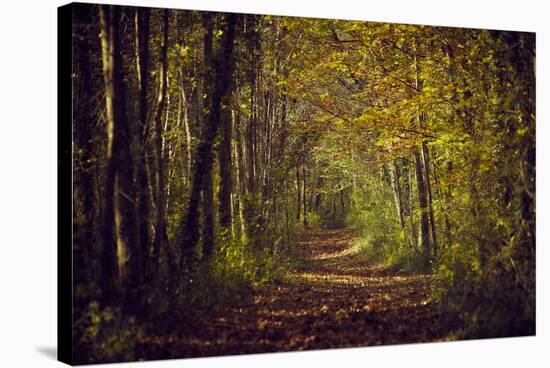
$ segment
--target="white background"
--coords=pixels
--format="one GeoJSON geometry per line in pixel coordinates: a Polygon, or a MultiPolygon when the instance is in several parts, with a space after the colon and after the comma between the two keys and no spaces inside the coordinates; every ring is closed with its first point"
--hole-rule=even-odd
{"type": "MultiPolygon", "coordinates": [[[[0,174],[0,367],[55,367],[64,365],[55,361],[56,341],[56,128],[56,7],[65,3],[53,0],[31,2],[7,0],[0,11],[0,174]]],[[[531,31],[537,31],[537,285],[537,337],[336,350],[299,353],[286,353],[140,363],[138,367],[262,367],[301,366],[331,367],[338,366],[398,366],[447,367],[482,366],[491,367],[548,366],[550,348],[548,306],[548,272],[543,268],[550,263],[543,245],[549,240],[548,219],[548,192],[544,192],[544,184],[548,182],[549,149],[548,106],[542,103],[543,96],[548,96],[549,44],[548,13],[542,0],[489,1],[473,0],[450,1],[394,0],[375,1],[359,0],[316,1],[302,0],[231,0],[170,1],[151,0],[147,1],[123,1],[122,4],[163,6],[167,7],[323,17],[531,31]]]]}

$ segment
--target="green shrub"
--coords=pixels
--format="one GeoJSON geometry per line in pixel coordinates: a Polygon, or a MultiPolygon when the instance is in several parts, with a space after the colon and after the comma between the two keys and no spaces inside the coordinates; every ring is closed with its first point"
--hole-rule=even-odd
{"type": "Polygon", "coordinates": [[[143,328],[137,325],[135,317],[124,316],[121,312],[120,308],[101,308],[97,302],[91,302],[82,317],[76,321],[74,326],[75,334],[78,338],[75,342],[75,359],[77,364],[90,363],[96,363],[135,360],[134,356],[135,346],[139,338],[143,336],[143,328]]]}
{"type": "Polygon", "coordinates": [[[374,185],[374,189],[369,190],[368,196],[354,198],[356,206],[348,215],[347,222],[354,230],[358,238],[355,245],[356,250],[360,256],[373,262],[385,264],[400,272],[409,273],[417,272],[422,269],[423,256],[420,251],[406,243],[403,229],[399,225],[391,193],[380,187],[378,191],[374,185]],[[370,198],[370,201],[364,200],[370,198]]]}
{"type": "Polygon", "coordinates": [[[385,262],[385,256],[383,247],[376,246],[371,242],[367,239],[363,238],[359,238],[355,240],[354,247],[355,251],[361,258],[370,262],[377,263],[381,263],[385,262]]]}
{"type": "Polygon", "coordinates": [[[511,257],[506,254],[506,247],[494,253],[489,256],[484,265],[480,263],[479,246],[471,244],[455,244],[443,252],[440,258],[437,274],[440,281],[440,286],[436,294],[442,308],[444,328],[453,336],[457,338],[474,338],[528,335],[535,333],[535,302],[534,285],[530,291],[529,286],[521,283],[518,278],[519,274],[511,257]]]}
{"type": "Polygon", "coordinates": [[[317,229],[320,228],[322,223],[320,214],[316,212],[309,212],[307,215],[307,219],[308,227],[317,229]]]}

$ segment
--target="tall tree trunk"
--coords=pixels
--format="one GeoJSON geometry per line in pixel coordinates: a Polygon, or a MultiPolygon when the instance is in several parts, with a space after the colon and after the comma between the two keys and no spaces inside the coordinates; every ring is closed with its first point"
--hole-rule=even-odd
{"type": "Polygon", "coordinates": [[[430,234],[427,197],[426,188],[424,181],[424,176],[422,166],[423,166],[420,152],[418,149],[415,153],[415,163],[417,186],[418,197],[420,213],[420,220],[418,238],[419,246],[424,253],[425,261],[425,269],[428,270],[430,266],[430,234]]]}
{"type": "Polygon", "coordinates": [[[433,208],[433,197],[431,185],[430,170],[431,172],[430,165],[429,153],[426,141],[423,141],[421,145],[422,160],[423,164],[423,169],[425,176],[426,191],[427,195],[429,216],[431,233],[432,247],[432,251],[435,257],[437,254],[438,249],[437,245],[436,228],[434,213],[433,208]]]}
{"type": "MultiPolygon", "coordinates": [[[[433,215],[433,210],[429,171],[430,171],[426,140],[424,138],[421,142],[420,152],[415,153],[416,170],[419,194],[419,200],[421,212],[421,221],[419,238],[422,242],[426,260],[426,269],[428,269],[430,260],[432,256],[432,251],[435,251],[435,223],[433,215]],[[424,217],[426,216],[425,211],[427,211],[429,229],[425,229],[424,217]],[[420,181],[425,188],[420,189],[420,181]],[[418,175],[422,176],[421,181],[418,175]]],[[[420,77],[420,68],[415,46],[414,60],[415,86],[417,91],[422,91],[423,87],[423,81],[420,77]]],[[[425,112],[419,111],[417,115],[418,127],[423,130],[425,127],[425,112]]]]}
{"type": "Polygon", "coordinates": [[[246,224],[246,219],[244,211],[245,209],[244,198],[246,194],[245,181],[245,164],[244,160],[245,156],[245,150],[243,146],[244,142],[243,135],[243,128],[241,125],[241,116],[239,110],[235,111],[236,116],[235,133],[236,141],[235,148],[236,166],[235,164],[236,172],[236,191],[238,199],[238,210],[240,222],[240,235],[241,239],[247,233],[246,224]]]}
{"type": "Polygon", "coordinates": [[[140,155],[138,159],[137,172],[138,197],[139,219],[139,233],[141,249],[142,270],[147,274],[149,273],[150,244],[151,245],[149,230],[149,207],[150,201],[148,184],[149,180],[147,167],[148,163],[146,158],[147,152],[148,128],[148,104],[147,100],[148,80],[149,39],[150,23],[150,13],[148,8],[142,7],[137,7],[135,15],[136,53],[136,66],[139,88],[139,114],[141,127],[141,131],[139,143],[140,155]]]}
{"type": "MultiPolygon", "coordinates": [[[[186,147],[187,160],[186,161],[186,179],[189,180],[191,173],[192,163],[192,138],[193,140],[190,124],[189,122],[188,103],[185,91],[185,87],[183,84],[181,87],[181,93],[184,115],[183,120],[185,129],[186,147]]],[[[183,79],[183,72],[182,74],[182,81],[183,79]]]]}
{"type": "Polygon", "coordinates": [[[303,191],[302,191],[303,211],[303,226],[306,227],[308,226],[307,217],[307,204],[306,183],[306,168],[304,164],[302,167],[302,185],[303,191]]]}
{"type": "MultiPolygon", "coordinates": [[[[202,248],[203,256],[202,261],[204,265],[209,266],[212,253],[214,249],[214,206],[213,175],[212,171],[214,158],[211,146],[208,152],[203,153],[208,157],[204,162],[203,170],[202,201],[203,218],[202,227],[202,248]]],[[[204,69],[203,88],[204,96],[202,100],[205,106],[211,106],[213,102],[213,84],[215,80],[212,74],[215,67],[213,53],[213,41],[214,23],[211,15],[203,15],[202,21],[204,27],[207,31],[204,40],[204,69]]],[[[207,135],[207,129],[211,128],[208,124],[208,112],[203,118],[203,136],[207,135]]],[[[220,110],[219,119],[222,119],[222,110],[220,110]]],[[[222,121],[216,120],[217,127],[222,121]]],[[[215,133],[212,142],[216,135],[215,133]]]]}
{"type": "Polygon", "coordinates": [[[202,230],[203,252],[203,263],[208,266],[210,263],[211,258],[214,252],[215,236],[215,228],[214,221],[215,223],[214,202],[213,174],[212,172],[214,160],[212,153],[210,160],[205,161],[204,168],[205,174],[204,174],[202,195],[203,207],[203,226],[202,230]]]}
{"type": "Polygon", "coordinates": [[[95,112],[95,93],[98,88],[93,82],[92,67],[90,63],[91,54],[89,45],[92,41],[88,37],[92,29],[91,7],[73,7],[75,23],[82,25],[82,29],[73,33],[73,46],[76,51],[73,61],[74,84],[75,92],[73,96],[73,110],[75,138],[74,163],[80,162],[74,165],[74,181],[75,195],[74,208],[75,218],[78,213],[82,214],[82,221],[74,221],[74,235],[73,240],[75,244],[73,257],[75,283],[85,284],[96,280],[97,274],[94,258],[97,253],[98,222],[97,217],[99,213],[95,193],[97,179],[94,168],[97,154],[94,144],[94,133],[93,128],[96,124],[98,118],[95,112]]]}
{"type": "Polygon", "coordinates": [[[257,188],[257,183],[260,177],[258,149],[258,123],[257,119],[258,111],[258,81],[257,56],[260,46],[258,33],[256,29],[256,16],[250,15],[245,18],[245,36],[247,40],[247,50],[249,54],[247,76],[247,81],[250,87],[250,112],[249,119],[246,131],[246,153],[247,179],[247,194],[244,201],[244,211],[246,219],[247,236],[252,249],[258,250],[259,242],[259,236],[258,225],[259,219],[257,206],[260,199],[257,188]]]}
{"type": "Polygon", "coordinates": [[[404,218],[403,213],[402,195],[401,186],[401,174],[400,169],[398,165],[397,160],[393,160],[392,165],[390,168],[390,175],[394,198],[395,205],[399,222],[402,229],[405,230],[404,218]]]}
{"type": "MultiPolygon", "coordinates": [[[[447,195],[450,193],[444,193],[439,180],[438,169],[438,165],[434,165],[433,174],[434,179],[435,191],[439,198],[441,212],[443,216],[444,222],[445,227],[444,228],[445,237],[447,246],[452,244],[451,227],[448,210],[447,204],[450,200],[450,196],[447,195]]],[[[432,154],[435,158],[435,148],[432,148],[432,154]]],[[[446,245],[442,244],[442,248],[446,245]]]]}
{"type": "Polygon", "coordinates": [[[232,122],[231,111],[229,108],[229,98],[227,98],[224,104],[226,106],[222,109],[221,116],[221,143],[219,149],[219,169],[220,179],[219,202],[219,220],[222,233],[231,227],[232,221],[231,211],[232,175],[231,146],[232,130],[232,122]]]}
{"type": "Polygon", "coordinates": [[[107,132],[108,139],[106,177],[104,197],[103,240],[103,271],[105,276],[104,291],[105,299],[108,300],[114,295],[116,282],[125,291],[129,292],[127,303],[135,302],[135,292],[141,276],[139,255],[138,230],[136,218],[135,193],[133,182],[133,171],[132,158],[130,153],[129,128],[125,110],[124,80],[120,56],[121,52],[119,32],[120,16],[120,6],[100,6],[100,18],[103,70],[104,81],[105,85],[107,132]],[[113,219],[115,224],[113,237],[113,219]],[[116,267],[112,264],[116,260],[116,267]],[[117,280],[112,279],[116,276],[117,280]]]}
{"type": "Polygon", "coordinates": [[[301,195],[302,191],[300,177],[300,170],[299,165],[296,169],[296,174],[297,202],[297,222],[299,223],[301,219],[301,205],[302,207],[301,195]]]}
{"type": "Polygon", "coordinates": [[[418,246],[418,238],[415,239],[416,225],[416,219],[413,213],[414,203],[415,205],[414,192],[414,187],[416,167],[416,164],[413,153],[413,157],[408,161],[406,166],[408,175],[407,174],[408,192],[409,213],[410,231],[410,240],[411,246],[418,246]]]}
{"type": "Polygon", "coordinates": [[[411,213],[412,203],[412,197],[411,199],[412,192],[410,174],[411,170],[409,160],[408,158],[403,158],[398,166],[400,167],[400,174],[402,181],[402,192],[401,190],[402,198],[402,212],[404,224],[404,228],[405,242],[410,246],[414,246],[414,236],[412,236],[415,228],[413,224],[413,217],[411,213]]]}
{"type": "MultiPolygon", "coordinates": [[[[213,58],[207,54],[205,60],[208,70],[213,71],[213,84],[210,92],[212,97],[205,121],[205,125],[201,141],[197,148],[196,159],[192,179],[192,185],[187,214],[181,224],[178,236],[182,250],[183,261],[191,261],[198,238],[199,203],[201,188],[212,184],[211,175],[211,170],[213,158],[212,153],[212,147],[219,127],[222,101],[229,89],[232,81],[234,32],[236,19],[236,15],[230,14],[225,17],[226,28],[222,37],[222,44],[218,54],[213,58]]],[[[205,36],[205,49],[208,53],[212,48],[213,25],[210,13],[204,14],[207,32],[205,36]]]]}
{"type": "Polygon", "coordinates": [[[333,212],[333,216],[332,222],[333,222],[332,226],[336,227],[336,213],[337,209],[336,202],[336,195],[334,192],[332,200],[333,212]]]}
{"type": "Polygon", "coordinates": [[[160,51],[158,88],[156,110],[154,114],[155,132],[155,146],[156,168],[155,178],[156,188],[155,234],[153,240],[153,261],[155,265],[155,272],[156,274],[160,260],[160,250],[163,246],[166,239],[165,213],[165,202],[164,195],[165,188],[164,177],[163,142],[162,113],[166,102],[167,80],[167,70],[168,66],[167,61],[169,13],[169,9],[164,9],[163,14],[163,37],[160,51]]]}
{"type": "MultiPolygon", "coordinates": [[[[344,200],[345,192],[343,187],[341,190],[340,188],[340,200],[342,212],[342,218],[345,218],[345,198],[344,200]]],[[[311,209],[311,204],[310,206],[310,211],[311,209]]]]}

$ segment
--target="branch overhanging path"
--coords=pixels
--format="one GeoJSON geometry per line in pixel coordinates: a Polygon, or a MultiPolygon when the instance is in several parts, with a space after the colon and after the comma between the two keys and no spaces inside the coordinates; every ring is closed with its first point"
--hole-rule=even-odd
{"type": "Polygon", "coordinates": [[[71,365],[185,357],[532,335],[536,333],[536,215],[535,35],[528,33],[257,15],[78,4],[65,7],[72,28],[67,76],[72,118],[71,166],[72,229],[70,309],[75,313],[65,316],[72,345],[61,353],[71,365]]]}

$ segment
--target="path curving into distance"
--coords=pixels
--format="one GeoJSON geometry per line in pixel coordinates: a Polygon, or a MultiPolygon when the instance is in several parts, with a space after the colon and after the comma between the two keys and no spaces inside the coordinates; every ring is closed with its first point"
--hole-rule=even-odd
{"type": "Polygon", "coordinates": [[[139,348],[146,357],[159,359],[269,352],[366,346],[436,341],[440,340],[438,311],[430,300],[434,281],[433,277],[428,275],[398,275],[386,267],[370,263],[357,255],[353,249],[354,234],[348,229],[331,230],[319,229],[307,229],[300,236],[300,244],[306,255],[305,265],[275,285],[259,288],[235,305],[191,314],[181,311],[176,314],[167,335],[143,338],[139,348]]]}

